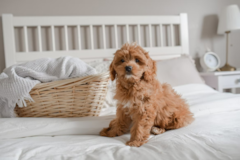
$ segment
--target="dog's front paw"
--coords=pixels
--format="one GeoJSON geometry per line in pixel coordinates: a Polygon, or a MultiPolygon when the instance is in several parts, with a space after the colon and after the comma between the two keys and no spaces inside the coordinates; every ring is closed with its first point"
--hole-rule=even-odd
{"type": "Polygon", "coordinates": [[[109,129],[110,128],[103,128],[101,132],[99,134],[102,136],[106,136],[106,138],[108,134],[107,133],[109,129]]]}
{"type": "Polygon", "coordinates": [[[115,129],[109,128],[106,128],[102,129],[102,131],[100,133],[101,136],[112,137],[114,137],[119,136],[123,134],[122,132],[117,132],[117,130],[115,129]]]}
{"type": "Polygon", "coordinates": [[[126,142],[126,146],[127,145],[134,147],[139,147],[147,142],[141,141],[133,140],[135,141],[130,141],[126,142]]]}

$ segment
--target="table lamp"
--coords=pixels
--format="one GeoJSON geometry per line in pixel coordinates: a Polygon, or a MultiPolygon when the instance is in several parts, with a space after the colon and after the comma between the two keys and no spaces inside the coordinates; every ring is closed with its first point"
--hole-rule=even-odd
{"type": "Polygon", "coordinates": [[[236,69],[236,68],[229,65],[228,62],[228,50],[229,34],[231,31],[240,29],[240,11],[238,6],[236,5],[230,5],[223,9],[221,13],[220,12],[218,27],[218,34],[222,34],[226,33],[226,64],[221,68],[219,69],[222,71],[235,71],[236,69]]]}

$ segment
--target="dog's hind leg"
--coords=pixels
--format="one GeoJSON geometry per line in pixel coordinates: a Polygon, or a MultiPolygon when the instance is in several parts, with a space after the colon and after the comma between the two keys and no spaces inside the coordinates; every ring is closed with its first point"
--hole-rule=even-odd
{"type": "Polygon", "coordinates": [[[151,133],[155,135],[161,134],[165,132],[165,129],[164,128],[160,128],[153,126],[151,129],[151,133]]]}

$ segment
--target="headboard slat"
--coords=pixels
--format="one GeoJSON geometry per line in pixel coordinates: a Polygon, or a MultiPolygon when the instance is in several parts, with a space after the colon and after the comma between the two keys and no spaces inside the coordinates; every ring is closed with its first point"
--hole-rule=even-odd
{"type": "Polygon", "coordinates": [[[64,25],[64,29],[65,41],[65,46],[67,52],[69,50],[68,39],[68,30],[67,25],[64,25]]]}
{"type": "Polygon", "coordinates": [[[150,47],[154,46],[152,44],[152,28],[151,24],[148,25],[149,29],[149,43],[150,47]]]}
{"type": "Polygon", "coordinates": [[[126,30],[127,42],[130,42],[129,27],[129,25],[128,24],[124,25],[126,26],[126,30]]]}
{"type": "Polygon", "coordinates": [[[91,44],[91,49],[94,50],[94,45],[93,32],[93,27],[94,26],[90,25],[90,30],[91,44]]]}
{"type": "Polygon", "coordinates": [[[118,46],[118,36],[117,25],[115,23],[114,27],[115,39],[115,43],[116,49],[120,48],[118,46]]]}
{"type": "Polygon", "coordinates": [[[140,24],[137,25],[138,35],[138,44],[141,45],[141,37],[140,24]]]}
{"type": "Polygon", "coordinates": [[[164,46],[163,43],[163,28],[162,24],[159,24],[160,32],[160,46],[163,47],[164,46]]]}
{"type": "Polygon", "coordinates": [[[102,25],[102,29],[103,37],[103,49],[106,49],[106,36],[105,29],[105,25],[102,25]]]}
{"type": "Polygon", "coordinates": [[[171,46],[174,46],[174,35],[173,28],[173,24],[170,24],[170,36],[171,42],[171,46]]]}
{"type": "Polygon", "coordinates": [[[52,45],[52,51],[56,51],[55,42],[55,30],[53,25],[51,25],[51,31],[52,45]]]}
{"type": "Polygon", "coordinates": [[[25,48],[25,52],[28,52],[29,51],[28,46],[28,39],[27,26],[24,26],[24,40],[25,48]]]}
{"type": "Polygon", "coordinates": [[[78,49],[81,50],[82,49],[81,44],[81,32],[80,27],[81,26],[77,25],[77,31],[78,45],[78,49]]]}
{"type": "Polygon", "coordinates": [[[37,28],[38,34],[38,38],[39,50],[38,48],[39,52],[42,52],[42,39],[41,30],[41,26],[38,25],[37,28]]]}

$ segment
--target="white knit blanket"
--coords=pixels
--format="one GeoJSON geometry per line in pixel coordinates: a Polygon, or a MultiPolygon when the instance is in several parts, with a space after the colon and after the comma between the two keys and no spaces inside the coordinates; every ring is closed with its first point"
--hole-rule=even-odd
{"type": "Polygon", "coordinates": [[[49,82],[52,81],[65,79],[77,77],[81,77],[91,75],[97,73],[95,69],[88,65],[83,61],[77,58],[69,57],[62,57],[57,59],[45,58],[36,60],[21,64],[15,65],[5,69],[0,75],[0,117],[16,117],[14,110],[17,103],[19,107],[27,106],[24,100],[33,101],[29,93],[34,86],[39,83],[49,82]]]}

